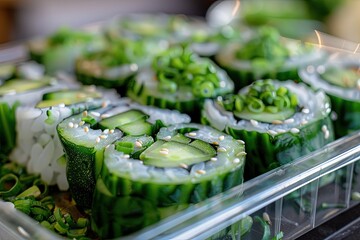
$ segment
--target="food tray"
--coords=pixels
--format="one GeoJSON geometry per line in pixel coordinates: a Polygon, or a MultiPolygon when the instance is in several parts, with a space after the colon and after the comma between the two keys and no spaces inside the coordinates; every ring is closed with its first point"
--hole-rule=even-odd
{"type": "MultiPolygon", "coordinates": [[[[271,222],[270,233],[272,237],[282,231],[284,239],[293,239],[300,236],[357,204],[358,200],[352,200],[353,192],[360,192],[360,177],[357,173],[360,157],[360,132],[356,132],[351,135],[342,138],[308,155],[304,156],[289,164],[280,167],[247,182],[224,193],[197,204],[162,221],[121,239],[205,239],[210,237],[214,239],[262,239],[263,231],[260,224],[254,221],[250,232],[243,238],[236,233],[237,222],[247,216],[262,216],[266,212],[271,222]]],[[[29,217],[8,207],[6,203],[0,201],[0,239],[62,239],[57,235],[48,231],[37,224],[29,217]]],[[[0,46],[0,62],[15,62],[25,59],[25,48],[21,45],[12,45],[10,46],[0,46]]]]}

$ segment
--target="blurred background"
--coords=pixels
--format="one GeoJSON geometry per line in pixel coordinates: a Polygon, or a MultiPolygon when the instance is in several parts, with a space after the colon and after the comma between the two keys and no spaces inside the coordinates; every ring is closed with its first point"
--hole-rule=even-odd
{"type": "Polygon", "coordinates": [[[284,36],[296,38],[305,38],[317,30],[347,41],[360,42],[360,0],[354,0],[241,0],[234,1],[196,0],[122,0],[57,0],[0,0],[0,43],[28,40],[32,37],[45,35],[51,33],[61,26],[79,27],[94,22],[106,20],[117,14],[147,12],[178,13],[205,17],[211,5],[227,2],[230,7],[222,9],[226,12],[211,19],[215,21],[224,22],[221,16],[230,16],[236,2],[241,3],[236,15],[236,19],[252,26],[267,24],[277,27],[284,36]]]}

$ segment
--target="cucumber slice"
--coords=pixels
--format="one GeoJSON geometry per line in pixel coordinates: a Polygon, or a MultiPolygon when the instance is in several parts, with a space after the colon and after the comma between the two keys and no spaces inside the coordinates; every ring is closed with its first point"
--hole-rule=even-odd
{"type": "Polygon", "coordinates": [[[278,120],[283,121],[292,117],[295,113],[295,109],[288,109],[290,108],[282,110],[276,113],[272,113],[266,112],[257,113],[251,112],[246,109],[241,112],[235,111],[234,110],[234,114],[237,118],[241,119],[250,120],[255,120],[264,122],[271,123],[278,120]]]}
{"type": "Polygon", "coordinates": [[[126,136],[121,139],[115,143],[115,148],[116,150],[130,155],[130,157],[137,158],[138,158],[141,153],[149,146],[154,143],[154,139],[150,136],[149,136],[143,135],[145,136],[126,136]]]}
{"type": "Polygon", "coordinates": [[[19,79],[14,79],[6,82],[2,85],[0,87],[0,96],[8,94],[12,94],[21,93],[41,88],[48,86],[50,86],[51,80],[50,78],[43,78],[45,79],[30,81],[19,79]]]}
{"type": "Polygon", "coordinates": [[[129,102],[125,100],[114,105],[110,105],[104,108],[100,108],[94,111],[90,111],[75,115],[64,120],[58,125],[57,130],[60,139],[63,145],[67,159],[67,178],[70,190],[75,200],[79,206],[86,207],[90,207],[96,180],[102,169],[105,148],[114,142],[119,150],[136,157],[143,151],[142,147],[136,147],[134,138],[141,140],[142,144],[136,143],[145,147],[153,141],[150,136],[143,136],[144,134],[151,135],[155,129],[158,129],[158,120],[168,125],[171,121],[178,122],[189,122],[189,117],[174,111],[164,110],[141,106],[129,102]],[[130,134],[125,138],[123,133],[130,134]],[[121,141],[123,136],[125,140],[121,141]]]}
{"type": "Polygon", "coordinates": [[[208,144],[200,140],[196,140],[189,145],[174,141],[167,142],[162,140],[158,140],[157,143],[148,148],[140,155],[140,159],[146,164],[158,167],[177,167],[182,164],[191,165],[207,160],[216,155],[216,151],[208,144]],[[201,149],[202,146],[204,150],[201,149]]]}
{"type": "Polygon", "coordinates": [[[117,228],[122,230],[124,226],[129,229],[141,222],[153,222],[153,217],[157,212],[159,217],[156,221],[160,220],[193,203],[197,203],[242,183],[245,160],[244,143],[212,128],[198,124],[178,124],[161,128],[156,135],[157,141],[148,146],[138,159],[116,150],[116,144],[109,146],[104,153],[104,163],[98,183],[102,185],[101,189],[96,188],[94,194],[95,198],[91,211],[96,214],[92,216],[92,220],[96,227],[95,231],[103,238],[109,237],[114,238],[126,234],[110,227],[116,216],[116,212],[121,211],[123,207],[116,207],[112,204],[104,204],[108,199],[108,194],[113,197],[110,202],[114,203],[118,199],[125,198],[135,202],[142,201],[147,202],[136,207],[138,212],[142,212],[146,206],[151,205],[147,213],[142,213],[142,220],[132,221],[132,217],[127,223],[118,223],[117,228]],[[159,156],[159,151],[167,151],[166,156],[159,156]],[[107,190],[105,195],[102,190],[103,186],[107,190]],[[148,165],[150,160],[155,165],[148,165]],[[101,212],[106,212],[106,215],[101,215],[101,212]],[[196,160],[190,158],[197,158],[196,160]]]}
{"type": "Polygon", "coordinates": [[[315,89],[320,89],[326,92],[326,93],[330,98],[333,111],[333,119],[336,138],[344,136],[360,129],[360,116],[359,112],[360,106],[360,101],[358,76],[357,70],[360,66],[356,58],[348,55],[340,55],[336,58],[332,59],[316,68],[312,65],[302,69],[299,73],[304,82],[308,84],[315,89]],[[322,71],[314,71],[319,68],[322,71]]]}
{"type": "Polygon", "coordinates": [[[263,115],[263,119],[257,121],[253,119],[238,119],[234,116],[236,112],[232,112],[224,108],[224,105],[219,104],[215,101],[207,100],[202,113],[202,121],[238,139],[243,139],[246,143],[247,158],[253,160],[246,165],[245,179],[249,179],[259,175],[279,166],[291,162],[297,158],[316,150],[320,148],[334,140],[334,132],[333,125],[330,118],[330,99],[321,91],[315,92],[305,85],[300,83],[295,83],[291,81],[277,81],[273,80],[275,87],[283,86],[289,89],[293,93],[297,95],[299,108],[292,116],[282,121],[277,120],[269,123],[267,119],[273,119],[273,117],[269,117],[267,113],[263,115]]]}

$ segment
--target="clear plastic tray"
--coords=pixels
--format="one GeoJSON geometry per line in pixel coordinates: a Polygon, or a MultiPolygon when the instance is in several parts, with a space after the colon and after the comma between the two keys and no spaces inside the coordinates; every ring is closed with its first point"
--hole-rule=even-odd
{"type": "MultiPolygon", "coordinates": [[[[332,143],[319,150],[249,181],[224,193],[202,202],[144,229],[121,239],[205,239],[210,237],[214,239],[261,239],[263,235],[263,229],[259,223],[254,221],[250,232],[243,236],[238,235],[238,222],[247,216],[262,216],[266,212],[271,221],[270,230],[271,237],[282,231],[285,239],[293,239],[302,235],[315,227],[357,204],[359,200],[352,200],[353,192],[360,192],[360,131],[332,143]]],[[[62,239],[61,237],[47,230],[25,215],[17,211],[0,201],[0,239],[62,239]]],[[[13,61],[22,57],[25,50],[20,46],[7,46],[3,51],[0,45],[0,62],[13,61]]]]}

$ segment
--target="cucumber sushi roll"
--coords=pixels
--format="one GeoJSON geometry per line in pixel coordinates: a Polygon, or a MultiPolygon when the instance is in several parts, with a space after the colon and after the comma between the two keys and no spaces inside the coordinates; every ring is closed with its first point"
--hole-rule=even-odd
{"type": "Polygon", "coordinates": [[[9,153],[13,148],[15,144],[16,134],[15,130],[16,126],[16,109],[20,106],[32,106],[36,104],[36,102],[40,101],[42,94],[50,91],[62,88],[63,86],[58,85],[56,79],[45,76],[40,77],[42,78],[34,79],[16,78],[8,80],[0,86],[0,137],[0,153],[5,155],[9,153]]]}
{"type": "Polygon", "coordinates": [[[126,136],[110,145],[105,151],[103,167],[100,176],[97,181],[92,208],[92,226],[101,238],[113,238],[128,234],[156,222],[193,203],[197,203],[242,183],[245,160],[245,150],[244,143],[208,126],[190,123],[191,124],[177,124],[161,128],[156,134],[143,136],[126,136]]]}
{"type": "Polygon", "coordinates": [[[151,68],[140,71],[129,84],[127,95],[133,100],[145,105],[154,105],[161,108],[176,109],[182,112],[189,113],[196,119],[197,115],[200,111],[204,99],[211,98],[233,92],[233,83],[224,71],[219,68],[209,59],[199,57],[186,47],[174,46],[168,50],[154,58],[151,68]]]}
{"type": "MultiPolygon", "coordinates": [[[[42,100],[38,102],[36,106],[32,107],[18,107],[16,114],[16,135],[17,139],[15,148],[10,155],[10,160],[18,163],[26,168],[28,173],[39,174],[44,182],[50,185],[57,185],[60,190],[68,190],[68,183],[66,177],[66,160],[64,156],[64,151],[56,131],[57,124],[67,117],[87,110],[99,108],[109,100],[102,98],[102,93],[93,87],[85,87],[81,89],[69,89],[50,92],[46,93],[42,96],[42,100]]],[[[111,96],[111,91],[106,93],[111,96]]]]}
{"type": "Polygon", "coordinates": [[[235,138],[244,140],[246,143],[246,151],[248,154],[248,158],[245,175],[246,179],[252,178],[268,171],[271,169],[287,163],[301,156],[320,148],[330,142],[334,140],[333,126],[330,117],[330,101],[323,91],[313,91],[303,83],[296,83],[292,81],[266,80],[259,80],[240,90],[238,94],[220,97],[216,100],[209,100],[205,102],[202,114],[202,122],[210,125],[233,136],[235,138]]]}
{"type": "Polygon", "coordinates": [[[100,35],[93,33],[65,28],[61,28],[50,36],[49,37],[31,40],[28,44],[29,58],[44,65],[47,73],[53,74],[58,71],[63,71],[72,72],[74,68],[75,60],[78,56],[86,52],[102,49],[104,45],[104,41],[100,35]]]}
{"type": "Polygon", "coordinates": [[[299,73],[303,80],[305,82],[315,89],[322,89],[330,97],[332,105],[335,133],[338,138],[360,129],[360,96],[359,92],[360,86],[360,62],[352,56],[341,56],[339,57],[328,61],[321,65],[310,65],[305,68],[301,69],[299,73]]]}
{"type": "Polygon", "coordinates": [[[226,70],[231,78],[234,80],[236,91],[256,80],[269,78],[283,80],[287,80],[291,79],[296,81],[300,81],[298,74],[298,69],[306,65],[322,61],[325,55],[323,52],[309,45],[305,45],[298,41],[282,38],[276,29],[269,27],[261,27],[244,43],[231,43],[216,55],[215,59],[219,66],[226,70]]]}
{"type": "MultiPolygon", "coordinates": [[[[57,128],[59,136],[64,148],[67,160],[67,166],[66,173],[71,193],[77,204],[82,207],[91,207],[92,197],[96,179],[100,172],[104,157],[103,154],[106,147],[116,141],[124,137],[141,136],[145,136],[145,142],[148,136],[152,136],[161,126],[168,125],[172,123],[181,123],[190,121],[189,116],[175,111],[161,109],[145,106],[130,102],[129,99],[123,99],[116,104],[91,111],[85,111],[81,113],[70,117],[61,122],[57,128]]],[[[124,144],[124,148],[131,148],[131,145],[124,144]]]]}
{"type": "Polygon", "coordinates": [[[116,88],[121,92],[125,91],[128,80],[137,73],[139,69],[151,64],[153,55],[157,54],[167,48],[167,44],[166,43],[151,41],[137,41],[122,39],[112,41],[106,49],[100,51],[87,53],[76,60],[75,71],[78,80],[84,84],[91,85],[99,85],[111,88],[116,88]]]}

